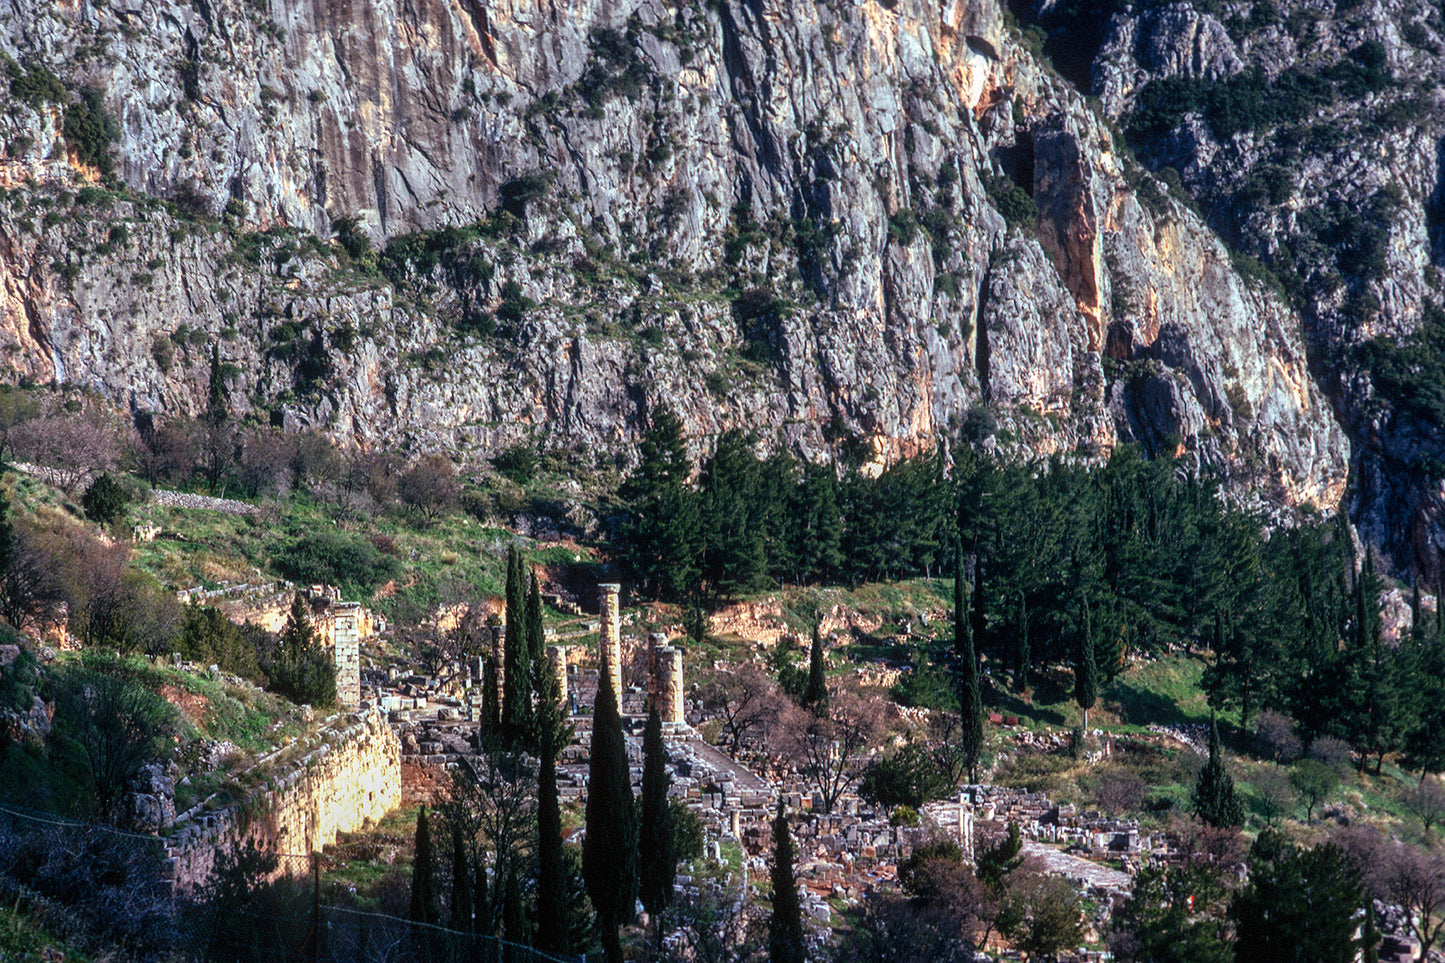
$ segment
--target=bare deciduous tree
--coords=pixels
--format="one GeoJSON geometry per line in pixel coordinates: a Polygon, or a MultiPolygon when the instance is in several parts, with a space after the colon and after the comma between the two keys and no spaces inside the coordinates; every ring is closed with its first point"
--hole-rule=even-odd
{"type": "Polygon", "coordinates": [[[830,694],[827,714],[813,719],[805,725],[793,727],[791,753],[798,766],[812,784],[823,804],[823,812],[831,814],[843,793],[856,785],[869,763],[866,751],[877,743],[890,723],[893,706],[876,696],[865,695],[855,690],[836,688],[830,694]]]}
{"type": "Polygon", "coordinates": [[[1406,789],[1402,797],[1402,801],[1407,810],[1422,821],[1424,832],[1430,833],[1434,825],[1445,819],[1445,789],[1438,777],[1425,776],[1415,785],[1406,789]]]}
{"type": "Polygon", "coordinates": [[[236,479],[247,496],[254,497],[266,492],[283,492],[288,485],[290,458],[290,447],[284,437],[275,429],[252,429],[241,435],[240,452],[235,472],[236,479]]]}
{"type": "Polygon", "coordinates": [[[61,412],[32,419],[21,424],[11,433],[11,441],[17,455],[50,469],[55,484],[72,497],[76,497],[92,477],[114,467],[121,452],[120,436],[116,426],[97,410],[89,409],[74,413],[61,412]]]}
{"type": "Polygon", "coordinates": [[[1357,825],[1341,831],[1334,839],[1356,865],[1368,893],[1382,902],[1404,909],[1407,925],[1419,947],[1418,960],[1423,963],[1445,930],[1445,855],[1437,851],[1428,852],[1384,835],[1372,827],[1357,825]]]}
{"type": "Polygon", "coordinates": [[[40,415],[40,406],[33,395],[21,389],[4,385],[0,390],[0,459],[8,453],[12,433],[16,427],[40,415]]]}
{"type": "Polygon", "coordinates": [[[138,432],[140,442],[135,447],[135,464],[138,471],[152,486],[162,481],[181,482],[190,477],[195,470],[197,459],[197,431],[194,421],[182,418],[171,418],[158,425],[152,421],[145,429],[138,432]]]}
{"type": "MultiPolygon", "coordinates": [[[[480,865],[490,856],[494,880],[503,881],[527,866],[535,850],[537,819],[537,775],[532,763],[520,753],[497,750],[473,755],[455,772],[449,800],[440,807],[449,822],[454,821],[461,826],[474,865],[480,865]]],[[[493,914],[491,933],[501,921],[499,901],[493,900],[488,908],[493,914]]]]}
{"type": "Polygon", "coordinates": [[[14,628],[25,631],[59,620],[65,608],[65,591],[60,576],[58,560],[64,548],[65,537],[58,529],[20,520],[14,523],[14,539],[10,566],[0,580],[0,615],[14,628]]]}
{"type": "Polygon", "coordinates": [[[760,742],[764,728],[791,704],[764,669],[757,662],[747,661],[729,670],[717,673],[699,689],[698,699],[707,715],[721,722],[730,752],[736,754],[744,745],[760,742]]]}
{"type": "Polygon", "coordinates": [[[401,500],[408,508],[416,512],[428,523],[434,522],[457,504],[460,490],[454,467],[449,459],[439,453],[420,457],[398,480],[398,493],[401,500]]]}

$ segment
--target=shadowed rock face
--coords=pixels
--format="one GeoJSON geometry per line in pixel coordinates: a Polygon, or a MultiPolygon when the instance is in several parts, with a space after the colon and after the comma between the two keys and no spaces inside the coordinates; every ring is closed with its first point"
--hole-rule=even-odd
{"type": "MultiPolygon", "coordinates": [[[[1217,236],[1115,147],[1110,128],[1065,81],[1029,57],[993,2],[832,4],[775,0],[715,3],[347,2],[146,4],[129,11],[22,0],[0,26],[0,47],[26,69],[44,63],[72,88],[96,87],[119,126],[114,174],[134,195],[106,204],[69,197],[90,173],[62,143],[60,107],[11,93],[0,127],[0,181],[16,189],[0,206],[0,345],[11,377],[87,385],[139,410],[194,413],[205,401],[207,342],[238,369],[231,396],[289,426],[320,425],[348,442],[448,449],[467,458],[521,441],[625,455],[659,404],[679,411],[698,451],[719,431],[742,426],[813,459],[848,450],[880,464],[952,440],[971,406],[990,405],[1004,430],[994,443],[1026,453],[1105,453],[1122,440],[1214,469],[1274,503],[1337,504],[1345,486],[1349,444],[1309,373],[1300,319],[1271,292],[1238,276],[1217,236]],[[239,230],[286,226],[327,239],[341,217],[378,245],[400,238],[384,274],[304,235],[243,236],[239,230]],[[238,229],[181,220],[148,197],[218,216],[228,207],[238,229]],[[404,234],[483,221],[485,229],[429,243],[404,234]]],[[[1189,52],[1155,59],[1170,70],[1233,71],[1211,30],[1179,27],[1189,52]]]]}

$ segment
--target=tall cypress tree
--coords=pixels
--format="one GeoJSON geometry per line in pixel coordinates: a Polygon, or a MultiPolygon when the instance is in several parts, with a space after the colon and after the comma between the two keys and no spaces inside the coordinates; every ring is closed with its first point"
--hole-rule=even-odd
{"type": "Polygon", "coordinates": [[[539,760],[538,797],[537,947],[549,952],[564,954],[570,951],[568,916],[568,882],[564,859],[559,797],[556,779],[556,759],[563,747],[571,741],[572,732],[566,722],[565,711],[560,703],[560,684],[553,665],[545,655],[534,662],[536,746],[539,760]]]}
{"type": "Polygon", "coordinates": [[[819,623],[815,623],[812,634],[809,662],[809,675],[801,704],[819,717],[826,715],[828,710],[828,694],[826,684],[824,656],[819,623]]]}
{"type": "Polygon", "coordinates": [[[528,736],[531,728],[531,653],[526,628],[526,584],[521,554],[514,544],[509,550],[506,589],[507,617],[505,636],[503,691],[501,727],[503,735],[514,744],[528,736]]]}
{"type": "Polygon", "coordinates": [[[551,729],[544,729],[538,784],[538,804],[537,948],[547,952],[565,954],[570,951],[566,918],[567,882],[565,872],[559,800],[556,777],[556,747],[552,745],[551,729]]]}
{"type": "Polygon", "coordinates": [[[531,943],[531,934],[521,890],[517,869],[514,865],[508,873],[505,883],[503,914],[503,938],[509,942],[528,947],[531,943]]]}
{"type": "Polygon", "coordinates": [[[600,684],[597,691],[593,719],[583,853],[583,872],[586,888],[597,915],[599,930],[609,963],[619,963],[622,958],[619,927],[633,921],[638,890],[637,821],[624,739],[615,696],[610,685],[600,684]]]}
{"type": "Polygon", "coordinates": [[[484,660],[483,677],[483,692],[482,713],[479,725],[479,734],[483,741],[495,740],[501,733],[500,706],[498,696],[497,666],[494,657],[489,656],[484,660]]]}
{"type": "Polygon", "coordinates": [[[979,762],[984,744],[984,723],[978,674],[977,658],[972,636],[969,612],[969,596],[964,570],[961,544],[955,543],[954,638],[955,655],[959,666],[959,694],[961,718],[961,748],[970,783],[977,782],[979,762]]]}
{"type": "Polygon", "coordinates": [[[451,827],[452,853],[452,883],[450,929],[460,932],[471,932],[473,928],[473,912],[472,881],[463,832],[460,822],[454,820],[451,827]]]}
{"type": "Polygon", "coordinates": [[[430,924],[436,924],[438,917],[434,884],[435,876],[435,861],[426,807],[419,812],[414,844],[414,856],[411,886],[409,917],[412,921],[430,924]]]}
{"type": "Polygon", "coordinates": [[[1026,593],[1021,589],[1019,593],[1019,619],[1018,632],[1015,650],[1014,687],[1020,693],[1026,692],[1028,688],[1031,659],[1029,628],[1029,613],[1026,593]]]}
{"type": "Polygon", "coordinates": [[[672,812],[668,799],[670,776],[658,710],[655,705],[650,708],[643,741],[644,763],[639,834],[640,898],[649,915],[654,919],[656,938],[660,946],[662,935],[662,914],[671,903],[678,859],[672,812]]]}
{"type": "Polygon", "coordinates": [[[235,433],[229,410],[229,392],[225,382],[225,373],[220,361],[218,345],[213,344],[210,365],[207,404],[201,415],[200,461],[203,474],[213,494],[217,492],[224,477],[231,466],[235,455],[235,433]]]}
{"type": "Polygon", "coordinates": [[[540,660],[545,658],[545,634],[539,581],[534,571],[530,577],[530,584],[526,599],[526,622],[525,626],[529,661],[534,665],[540,660]]]}
{"type": "Polygon", "coordinates": [[[1244,821],[1244,808],[1236,793],[1232,779],[1224,767],[1221,744],[1215,719],[1212,713],[1208,746],[1209,757],[1206,766],[1200,771],[1191,795],[1191,802],[1194,813],[1207,824],[1217,827],[1240,826],[1244,821]]]}
{"type": "Polygon", "coordinates": [[[793,849],[787,816],[780,798],[776,817],[773,823],[774,847],[774,859],[771,875],[773,889],[771,921],[769,939],[769,963],[805,963],[806,957],[802,929],[801,910],[793,864],[793,849]]]}
{"type": "Polygon", "coordinates": [[[1075,668],[1075,700],[1083,711],[1083,727],[1087,731],[1088,723],[1088,713],[1096,701],[1098,692],[1098,673],[1094,647],[1094,637],[1090,612],[1086,604],[1084,608],[1075,668]]]}

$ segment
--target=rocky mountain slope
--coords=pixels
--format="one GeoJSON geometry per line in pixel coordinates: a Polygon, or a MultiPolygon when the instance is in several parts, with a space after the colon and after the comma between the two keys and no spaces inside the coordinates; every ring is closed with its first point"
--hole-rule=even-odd
{"type": "MultiPolygon", "coordinates": [[[[1217,232],[1233,202],[1202,206],[1147,173],[1113,127],[1151,76],[1235,69],[1249,54],[1188,7],[1178,15],[1199,29],[1149,27],[1158,11],[1116,16],[1098,49],[1100,100],[1038,56],[1039,29],[1022,32],[994,2],[716,0],[710,3],[379,0],[369,4],[222,0],[108,6],[12,0],[0,28],[10,82],[0,119],[0,346],[10,378],[84,385],[141,411],[194,413],[205,401],[208,345],[218,344],[239,406],[275,423],[322,426],[346,441],[483,456],[518,442],[623,457],[658,405],[679,411],[699,451],[717,431],[743,425],[810,458],[838,455],[881,463],[996,424],[995,443],[1024,452],[1101,454],[1123,441],[1209,467],[1275,503],[1335,507],[1345,493],[1352,444],[1374,444],[1339,377],[1320,383],[1321,312],[1302,309],[1255,261],[1232,254],[1217,232]]],[[[1391,545],[1428,510],[1420,492],[1395,516],[1396,494],[1362,491],[1360,509],[1391,545]]],[[[1420,284],[1399,286],[1395,329],[1419,323],[1420,284]]],[[[1423,267],[1430,248],[1404,249],[1396,259],[1423,267]]]]}
{"type": "Polygon", "coordinates": [[[1316,382],[1329,395],[1354,444],[1352,514],[1367,539],[1386,548],[1402,568],[1414,568],[1435,585],[1441,575],[1444,412],[1439,400],[1445,296],[1441,155],[1445,121],[1440,83],[1445,33],[1440,7],[1419,2],[1363,3],[1142,4],[1133,7],[1091,1],[1023,11],[1048,38],[1046,47],[1075,51],[1060,67],[1096,94],[1143,162],[1196,197],[1204,218],[1297,310],[1306,333],[1316,382]]]}

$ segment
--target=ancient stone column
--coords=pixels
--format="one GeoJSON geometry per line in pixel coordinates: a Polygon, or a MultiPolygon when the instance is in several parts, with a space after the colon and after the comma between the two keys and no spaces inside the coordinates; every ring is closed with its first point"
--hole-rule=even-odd
{"type": "Polygon", "coordinates": [[[359,629],[358,625],[359,603],[343,603],[333,604],[332,633],[333,657],[336,668],[336,694],[339,705],[353,708],[359,706],[361,700],[360,691],[359,629]]]}
{"type": "Polygon", "coordinates": [[[648,637],[648,694],[650,706],[657,706],[661,716],[662,710],[661,704],[662,694],[661,677],[659,673],[658,651],[666,645],[666,635],[662,633],[651,633],[648,637]]]}
{"type": "Polygon", "coordinates": [[[600,644],[601,668],[599,684],[605,679],[611,686],[620,710],[622,695],[619,601],[620,585],[615,583],[603,583],[598,585],[601,620],[601,640],[600,644]]]}
{"type": "Polygon", "coordinates": [[[961,792],[959,796],[959,813],[958,822],[959,844],[963,852],[965,860],[972,861],[974,857],[973,838],[974,822],[973,807],[966,793],[961,792]]]}
{"type": "Polygon", "coordinates": [[[656,649],[657,681],[659,695],[656,703],[661,721],[665,724],[680,724],[684,722],[683,662],[681,649],[670,646],[663,646],[656,649]]]}
{"type": "Polygon", "coordinates": [[[554,672],[558,681],[558,701],[560,705],[565,707],[568,702],[568,688],[566,647],[557,645],[547,646],[547,653],[554,672]]]}

